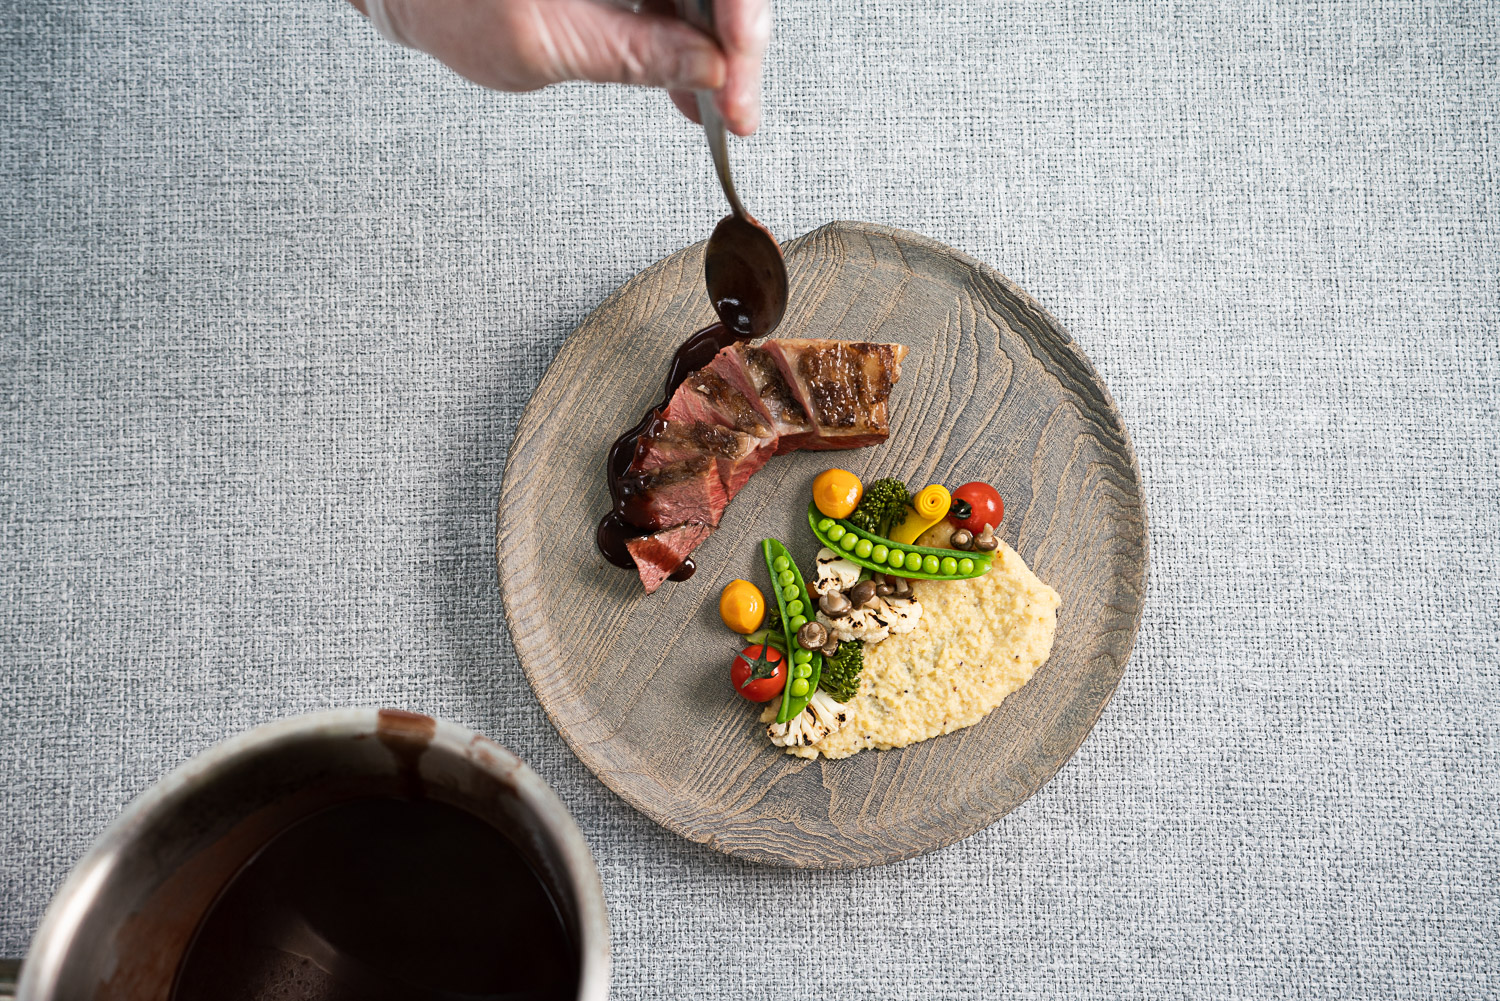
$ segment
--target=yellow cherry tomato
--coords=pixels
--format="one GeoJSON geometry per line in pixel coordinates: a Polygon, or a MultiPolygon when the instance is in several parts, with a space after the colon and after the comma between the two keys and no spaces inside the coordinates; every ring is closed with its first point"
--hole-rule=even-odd
{"type": "Polygon", "coordinates": [[[820,473],[815,479],[813,485],[813,497],[818,510],[829,518],[845,518],[852,514],[862,497],[863,485],[857,476],[845,470],[833,468],[820,473]]]}
{"type": "Polygon", "coordinates": [[[751,582],[741,579],[734,579],[723,588],[719,605],[720,615],[726,626],[736,633],[749,634],[760,628],[765,616],[766,604],[761,591],[751,582]]]}

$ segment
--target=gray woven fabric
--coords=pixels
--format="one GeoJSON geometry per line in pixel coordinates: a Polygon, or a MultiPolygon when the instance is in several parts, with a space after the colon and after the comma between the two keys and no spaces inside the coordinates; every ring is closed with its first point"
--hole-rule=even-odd
{"type": "Polygon", "coordinates": [[[561,793],[595,849],[613,918],[619,998],[1478,997],[1493,993],[1500,964],[1500,685],[1500,244],[1500,32],[1494,3],[1063,4],[779,1],[763,133],[734,151],[749,204],[784,237],[840,217],[898,224],[959,247],[1007,273],[1056,314],[1095,360],[1134,429],[1152,514],[1153,564],[1145,622],[1125,682],[1081,752],[1040,795],[987,831],[921,860],[855,873],[803,874],[744,865],[667,834],[614,797],[573,758],[533,700],[510,647],[493,573],[492,524],[507,446],[522,406],[568,330],[626,277],[707,232],[722,210],[699,135],[654,92],[570,85],[523,97],[479,92],[417,54],[381,43],[358,14],[337,4],[9,3],[0,24],[0,417],[0,790],[0,951],[23,950],[53,889],[120,806],[179,761],[232,732],[288,714],[348,704],[396,704],[465,722],[516,749],[561,793]]]}

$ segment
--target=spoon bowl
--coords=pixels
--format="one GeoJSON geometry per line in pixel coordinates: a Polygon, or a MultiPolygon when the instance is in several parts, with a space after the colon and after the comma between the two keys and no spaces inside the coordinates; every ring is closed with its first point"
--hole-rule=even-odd
{"type": "Polygon", "coordinates": [[[751,216],[732,214],[722,219],[715,228],[705,248],[705,281],[711,302],[722,323],[742,339],[758,338],[770,334],[782,319],[788,300],[788,277],[781,248],[771,232],[751,216]]]}

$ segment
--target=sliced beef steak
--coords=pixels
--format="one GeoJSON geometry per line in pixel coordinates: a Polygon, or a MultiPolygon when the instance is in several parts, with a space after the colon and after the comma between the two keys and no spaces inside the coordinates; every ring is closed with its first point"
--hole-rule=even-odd
{"type": "Polygon", "coordinates": [[[647,592],[654,592],[717,526],[728,502],[771,456],[800,449],[823,450],[854,448],[883,442],[889,434],[888,400],[907,349],[901,345],[822,340],[770,340],[757,347],[741,342],[722,349],[708,365],[687,375],[652,428],[638,440],[633,461],[618,483],[623,499],[620,513],[630,524],[653,533],[625,542],[647,592]]]}
{"type": "Polygon", "coordinates": [[[699,453],[683,459],[669,462],[651,469],[637,470],[633,466],[620,480],[625,500],[621,513],[627,521],[639,528],[657,530],[692,523],[717,526],[728,500],[714,455],[699,453]]]}
{"type": "Polygon", "coordinates": [[[698,455],[712,455],[728,501],[734,496],[754,472],[761,468],[774,452],[775,439],[756,437],[719,424],[698,420],[668,420],[660,422],[639,440],[630,472],[644,472],[689,460],[698,455]]]}
{"type": "Polygon", "coordinates": [[[814,450],[844,449],[879,444],[889,436],[888,399],[900,375],[900,363],[909,349],[902,345],[817,339],[784,339],[767,341],[763,346],[813,425],[816,440],[800,442],[799,448],[814,450]]]}
{"type": "Polygon", "coordinates": [[[665,416],[668,421],[699,421],[720,425],[759,438],[775,439],[776,434],[767,415],[744,396],[744,389],[729,382],[711,365],[694,371],[680,384],[669,403],[665,416]]]}
{"type": "Polygon", "coordinates": [[[701,524],[686,524],[671,529],[627,541],[626,545],[635,563],[646,593],[650,594],[660,587],[696,547],[712,533],[713,526],[701,524]]]}
{"type": "Polygon", "coordinates": [[[740,343],[726,348],[715,357],[708,367],[747,396],[769,423],[777,437],[776,454],[782,454],[804,448],[818,437],[815,428],[785,380],[771,354],[764,347],[753,347],[740,343]]]}

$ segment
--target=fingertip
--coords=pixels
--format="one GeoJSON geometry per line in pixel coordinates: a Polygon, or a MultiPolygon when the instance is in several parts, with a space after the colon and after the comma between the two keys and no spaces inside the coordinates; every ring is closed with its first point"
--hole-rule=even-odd
{"type": "Polygon", "coordinates": [[[672,89],[668,91],[669,98],[677,109],[691,122],[701,125],[701,119],[698,110],[696,96],[693,91],[672,89]]]}
{"type": "Polygon", "coordinates": [[[759,63],[745,60],[737,60],[731,64],[729,78],[719,95],[719,106],[731,130],[738,135],[747,136],[753,133],[760,124],[761,112],[761,76],[759,63]]]}
{"type": "Polygon", "coordinates": [[[726,124],[735,135],[743,137],[748,137],[754,133],[760,124],[760,116],[758,108],[736,108],[732,110],[724,110],[726,124]]]}

